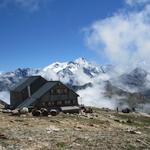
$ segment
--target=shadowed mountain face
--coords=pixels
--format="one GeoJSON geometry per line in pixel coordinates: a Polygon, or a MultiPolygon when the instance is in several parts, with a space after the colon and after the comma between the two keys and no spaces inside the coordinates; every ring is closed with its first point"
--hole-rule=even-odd
{"type": "Polygon", "coordinates": [[[19,68],[17,70],[9,72],[3,73],[0,75],[0,91],[5,91],[10,90],[10,88],[20,81],[22,78],[33,75],[38,74],[39,70],[38,69],[24,68],[23,69],[19,68]]]}
{"type": "Polygon", "coordinates": [[[141,90],[146,87],[146,82],[148,82],[147,79],[148,72],[147,72],[144,70],[140,68],[137,68],[135,69],[129,73],[128,74],[124,74],[120,76],[120,82],[121,82],[125,85],[129,86],[131,88],[136,88],[140,90],[141,90]]]}

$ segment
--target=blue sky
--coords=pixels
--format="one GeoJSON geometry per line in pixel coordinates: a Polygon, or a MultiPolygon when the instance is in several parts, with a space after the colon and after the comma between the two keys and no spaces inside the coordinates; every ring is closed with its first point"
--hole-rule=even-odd
{"type": "Polygon", "coordinates": [[[84,57],[90,60],[95,61],[103,64],[108,62],[103,56],[99,57],[96,53],[88,48],[85,43],[84,39],[84,35],[82,31],[84,28],[90,26],[94,21],[103,19],[112,15],[119,9],[124,6],[123,0],[43,0],[44,2],[34,3],[34,0],[26,0],[29,1],[33,1],[33,3],[24,4],[22,0],[22,4],[17,4],[17,0],[13,0],[10,2],[9,0],[5,0],[6,3],[4,5],[4,0],[0,1],[0,50],[1,54],[0,61],[0,70],[3,71],[11,70],[15,69],[19,67],[31,67],[36,68],[43,67],[53,62],[58,61],[68,61],[73,60],[79,57],[84,57]]]}

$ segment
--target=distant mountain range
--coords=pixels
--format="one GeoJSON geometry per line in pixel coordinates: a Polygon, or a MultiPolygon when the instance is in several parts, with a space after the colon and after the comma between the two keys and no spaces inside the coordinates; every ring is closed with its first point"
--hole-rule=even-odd
{"type": "Polygon", "coordinates": [[[103,88],[103,93],[104,97],[111,98],[115,96],[119,96],[121,100],[122,99],[126,99],[126,103],[127,101],[129,106],[130,102],[133,105],[141,104],[150,103],[149,98],[150,100],[150,73],[145,70],[141,68],[134,68],[134,69],[127,72],[121,73],[119,73],[116,71],[114,66],[110,65],[103,66],[95,64],[92,63],[83,58],[79,58],[74,61],[59,63],[61,62],[56,62],[49,65],[45,67],[40,69],[26,68],[18,68],[18,69],[14,71],[6,72],[0,74],[0,91],[9,91],[11,88],[13,86],[23,78],[28,76],[35,75],[40,75],[47,79],[48,80],[59,80],[66,84],[78,92],[81,90],[86,90],[87,88],[91,88],[98,84],[99,88],[103,88]]]}
{"type": "Polygon", "coordinates": [[[0,91],[10,90],[11,86],[12,86],[18,82],[19,82],[19,80],[25,77],[33,75],[41,75],[48,80],[60,80],[65,83],[71,85],[80,86],[89,83],[93,79],[99,75],[104,73],[103,72],[102,67],[100,66],[95,65],[88,62],[83,58],[80,58],[74,61],[66,62],[63,62],[65,63],[56,62],[46,67],[41,69],[23,68],[18,68],[17,70],[9,72],[5,72],[0,74],[0,91]]]}

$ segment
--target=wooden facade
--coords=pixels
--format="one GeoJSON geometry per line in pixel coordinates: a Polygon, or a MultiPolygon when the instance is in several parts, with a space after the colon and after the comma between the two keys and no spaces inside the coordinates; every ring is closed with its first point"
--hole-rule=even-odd
{"type": "Polygon", "coordinates": [[[69,88],[65,85],[59,81],[47,81],[41,77],[36,77],[32,76],[34,77],[29,77],[29,79],[25,80],[19,84],[15,89],[10,92],[11,100],[11,106],[14,108],[18,108],[20,109],[24,107],[33,108],[42,108],[53,109],[53,108],[57,109],[61,109],[61,107],[74,106],[78,106],[78,97],[79,95],[75,93],[72,89],[69,88]]]}
{"type": "Polygon", "coordinates": [[[32,104],[34,107],[41,108],[59,108],[63,106],[78,106],[78,99],[77,101],[78,96],[75,92],[71,90],[63,84],[60,82],[58,82],[58,83],[42,96],[36,101],[32,104]]]}

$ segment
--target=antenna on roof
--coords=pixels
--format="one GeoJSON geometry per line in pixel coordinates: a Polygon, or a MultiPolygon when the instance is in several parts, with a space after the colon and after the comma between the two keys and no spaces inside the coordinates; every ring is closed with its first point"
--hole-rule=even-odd
{"type": "Polygon", "coordinates": [[[31,85],[27,86],[28,94],[29,97],[31,97],[31,91],[30,86],[31,85]]]}

